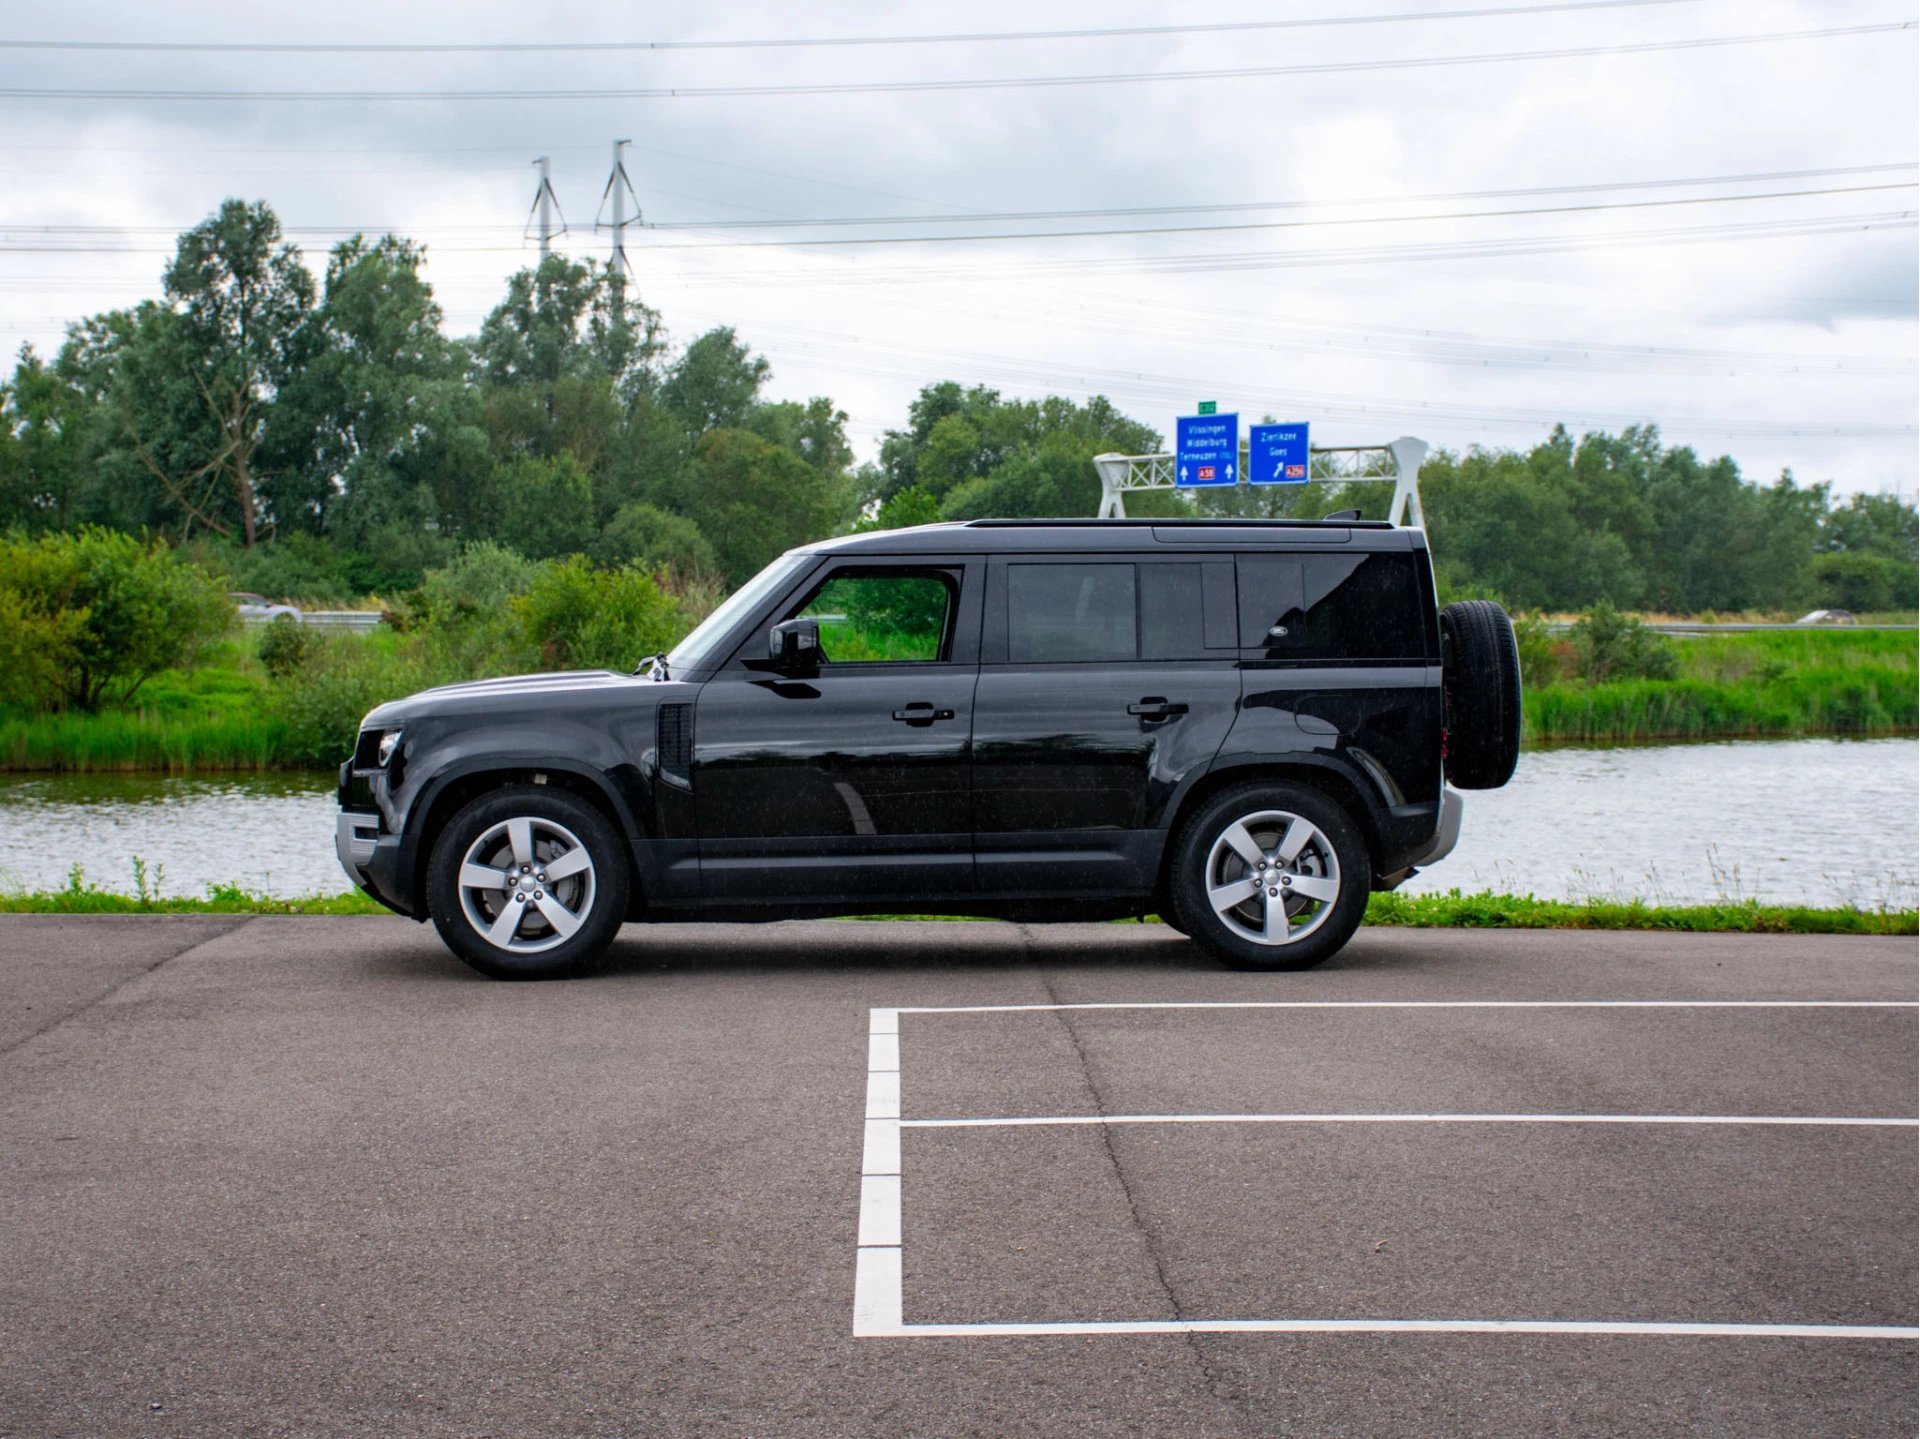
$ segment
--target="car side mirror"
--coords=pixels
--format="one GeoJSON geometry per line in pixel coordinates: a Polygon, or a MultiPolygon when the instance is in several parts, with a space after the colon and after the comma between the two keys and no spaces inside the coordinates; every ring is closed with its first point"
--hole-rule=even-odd
{"type": "Polygon", "coordinates": [[[816,665],[821,662],[818,622],[809,618],[798,618],[775,624],[769,632],[769,660],[780,670],[792,670],[816,665]]]}

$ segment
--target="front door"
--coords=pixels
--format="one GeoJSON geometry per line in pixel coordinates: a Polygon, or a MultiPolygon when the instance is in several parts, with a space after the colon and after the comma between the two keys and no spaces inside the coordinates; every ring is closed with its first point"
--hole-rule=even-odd
{"type": "Polygon", "coordinates": [[[703,897],[726,903],[892,905],[966,894],[973,889],[969,766],[983,566],[977,561],[830,562],[768,619],[814,618],[820,631],[818,662],[780,672],[769,668],[765,626],[700,693],[696,712],[693,780],[699,828],[703,897]]]}

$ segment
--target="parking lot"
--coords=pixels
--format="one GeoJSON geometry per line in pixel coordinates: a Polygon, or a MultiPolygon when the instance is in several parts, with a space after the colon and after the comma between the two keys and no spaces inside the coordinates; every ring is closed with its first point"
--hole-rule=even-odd
{"type": "Polygon", "coordinates": [[[1915,1429],[1915,952],[1910,940],[1367,930],[1329,967],[1298,976],[1226,973],[1158,926],[845,923],[629,930],[602,972],[572,984],[504,986],[472,978],[422,929],[397,920],[16,918],[0,923],[0,1435],[161,1433],[559,1435],[1909,1434],[1915,1429]]]}

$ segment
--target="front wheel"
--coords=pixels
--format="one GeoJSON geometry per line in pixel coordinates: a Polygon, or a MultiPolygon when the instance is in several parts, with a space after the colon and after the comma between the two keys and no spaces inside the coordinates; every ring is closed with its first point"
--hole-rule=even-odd
{"type": "Polygon", "coordinates": [[[1319,964],[1343,947],[1364,916],[1372,871],[1366,845],[1345,810],[1320,792],[1297,784],[1256,784],[1235,788],[1215,798],[1188,819],[1176,839],[1171,889],[1178,920],[1194,940],[1231,968],[1256,970],[1300,970],[1319,964]]]}
{"type": "Polygon", "coordinates": [[[571,973],[608,947],[626,912],[629,887],[628,857],[612,825],[597,809],[567,792],[548,787],[514,786],[483,795],[462,808],[435,838],[429,859],[427,893],[432,920],[444,942],[461,959],[480,972],[501,979],[552,979],[571,973]]]}

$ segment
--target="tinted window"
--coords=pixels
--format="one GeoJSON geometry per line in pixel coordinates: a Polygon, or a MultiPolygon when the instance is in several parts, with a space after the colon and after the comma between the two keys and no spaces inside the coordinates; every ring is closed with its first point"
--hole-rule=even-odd
{"type": "Polygon", "coordinates": [[[1200,565],[1196,563],[1150,563],[1137,566],[1139,601],[1139,657],[1143,659],[1178,659],[1204,656],[1200,565]]]}
{"type": "Polygon", "coordinates": [[[818,621],[821,652],[828,663],[936,661],[942,658],[953,594],[952,579],[940,573],[841,571],[826,581],[797,613],[818,621]]]}
{"type": "Polygon", "coordinates": [[[1123,563],[1051,564],[1011,564],[1007,570],[1008,627],[1008,659],[1013,662],[1065,662],[1132,661],[1136,656],[1136,599],[1135,566],[1123,563]]]}
{"type": "Polygon", "coordinates": [[[1424,658],[1425,634],[1411,554],[1325,555],[1297,557],[1241,556],[1238,567],[1242,646],[1264,650],[1268,657],[1341,660],[1424,658]]]}

